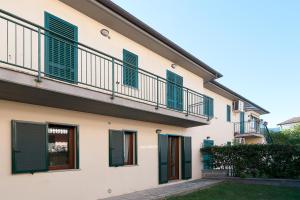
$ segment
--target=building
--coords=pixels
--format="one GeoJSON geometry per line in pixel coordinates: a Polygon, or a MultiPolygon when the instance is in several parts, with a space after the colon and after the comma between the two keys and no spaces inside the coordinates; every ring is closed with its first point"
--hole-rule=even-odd
{"type": "Polygon", "coordinates": [[[0,124],[1,130],[0,151],[1,164],[0,173],[0,198],[8,200],[23,199],[51,199],[94,200],[173,183],[179,181],[201,178],[203,166],[199,149],[206,138],[210,137],[216,145],[224,145],[238,137],[248,143],[262,143],[264,138],[260,131],[259,117],[269,112],[215,81],[222,75],[110,1],[84,0],[32,0],[26,1],[2,0],[0,14],[0,124]]]}
{"type": "Polygon", "coordinates": [[[299,125],[300,125],[300,117],[294,117],[278,124],[278,127],[279,125],[281,130],[291,129],[296,126],[299,125]]]}

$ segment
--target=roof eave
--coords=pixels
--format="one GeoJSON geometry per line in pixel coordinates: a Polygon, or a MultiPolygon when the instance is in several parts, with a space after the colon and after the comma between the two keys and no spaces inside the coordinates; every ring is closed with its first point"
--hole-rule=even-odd
{"type": "Polygon", "coordinates": [[[266,114],[270,114],[271,113],[267,110],[259,106],[246,98],[230,89],[227,87],[213,80],[209,82],[206,84],[211,84],[230,94],[236,98],[231,100],[241,100],[250,104],[254,107],[255,107],[254,111],[257,112],[262,115],[266,114]]]}

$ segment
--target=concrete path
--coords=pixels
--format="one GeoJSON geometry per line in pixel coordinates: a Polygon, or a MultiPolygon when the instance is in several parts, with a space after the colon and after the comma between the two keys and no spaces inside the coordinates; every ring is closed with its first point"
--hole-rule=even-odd
{"type": "Polygon", "coordinates": [[[188,193],[202,189],[203,189],[216,184],[222,182],[222,180],[214,180],[200,179],[198,180],[197,180],[181,183],[165,186],[157,188],[140,191],[132,193],[114,197],[106,198],[102,200],[161,200],[171,196],[174,196],[188,193]]]}

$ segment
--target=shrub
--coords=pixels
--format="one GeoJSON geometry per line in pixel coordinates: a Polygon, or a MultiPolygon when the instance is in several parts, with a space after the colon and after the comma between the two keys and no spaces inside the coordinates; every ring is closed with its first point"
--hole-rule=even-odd
{"type": "Polygon", "coordinates": [[[234,176],[241,177],[255,177],[278,178],[300,178],[300,145],[294,145],[272,144],[270,145],[248,145],[226,146],[219,147],[215,146],[201,149],[202,155],[212,155],[212,165],[214,169],[230,169],[230,174],[234,176]]]}

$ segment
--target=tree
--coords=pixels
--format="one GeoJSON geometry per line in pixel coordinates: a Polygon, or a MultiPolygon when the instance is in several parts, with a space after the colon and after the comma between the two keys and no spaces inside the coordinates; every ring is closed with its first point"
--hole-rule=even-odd
{"type": "Polygon", "coordinates": [[[300,125],[297,125],[290,129],[284,130],[278,133],[271,132],[270,134],[274,144],[289,144],[294,145],[299,144],[300,146],[300,125]]]}

